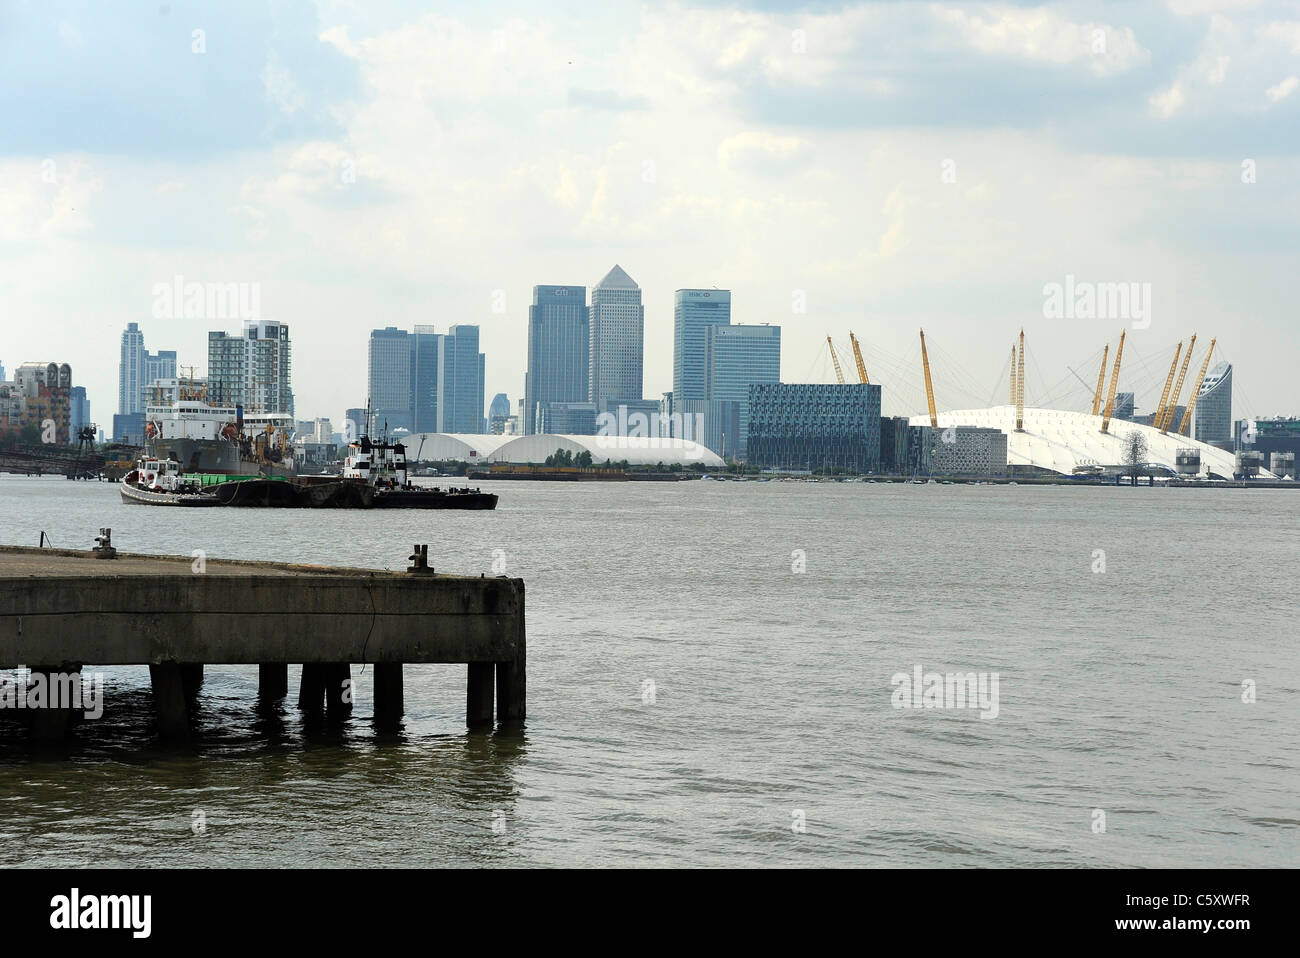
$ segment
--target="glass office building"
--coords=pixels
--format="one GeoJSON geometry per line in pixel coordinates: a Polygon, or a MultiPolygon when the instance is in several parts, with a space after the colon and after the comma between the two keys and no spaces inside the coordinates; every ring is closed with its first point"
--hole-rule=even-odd
{"type": "Polygon", "coordinates": [[[590,310],[589,377],[588,399],[599,407],[610,402],[642,399],[644,316],[640,288],[621,267],[615,265],[593,289],[590,310]]]}
{"type": "Polygon", "coordinates": [[[485,432],[484,411],[484,391],[485,357],[479,350],[479,326],[459,324],[450,327],[447,334],[441,337],[439,354],[437,415],[438,433],[477,434],[485,432]]]}
{"type": "Polygon", "coordinates": [[[736,458],[746,459],[749,416],[750,386],[757,384],[775,384],[780,382],[780,326],[715,325],[707,328],[705,344],[705,399],[739,403],[739,431],[734,447],[736,458]]]}
{"type": "Polygon", "coordinates": [[[678,289],[674,295],[674,356],[673,397],[679,401],[706,399],[705,378],[705,359],[708,330],[714,326],[731,324],[731,294],[730,290],[704,289],[678,289]]]}
{"type": "Polygon", "coordinates": [[[1233,441],[1232,420],[1232,366],[1225,362],[1219,362],[1206,375],[1197,398],[1194,416],[1194,438],[1199,441],[1230,448],[1233,441]]]}
{"type": "Polygon", "coordinates": [[[524,433],[537,433],[537,405],[542,402],[583,403],[588,401],[590,386],[590,355],[589,316],[585,286],[562,286],[540,285],[534,287],[532,304],[529,308],[528,345],[524,406],[524,433]]]}
{"type": "Polygon", "coordinates": [[[411,409],[412,391],[411,383],[412,361],[410,334],[395,327],[388,327],[381,330],[373,330],[369,338],[367,394],[371,411],[371,426],[377,431],[412,428],[412,413],[411,409]]]}
{"type": "Polygon", "coordinates": [[[749,463],[770,468],[800,470],[834,468],[863,473],[881,471],[881,387],[877,384],[775,384],[754,384],[749,387],[749,429],[747,455],[749,463]]]}

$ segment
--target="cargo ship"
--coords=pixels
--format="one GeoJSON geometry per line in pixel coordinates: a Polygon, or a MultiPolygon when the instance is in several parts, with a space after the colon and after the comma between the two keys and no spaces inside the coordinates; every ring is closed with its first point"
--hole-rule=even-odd
{"type": "Polygon", "coordinates": [[[178,462],[185,473],[268,476],[290,476],[296,474],[294,449],[290,439],[294,426],[291,415],[281,413],[245,414],[241,406],[212,406],[201,390],[182,391],[180,398],[174,402],[147,406],[145,417],[145,457],[156,460],[178,462]]]}

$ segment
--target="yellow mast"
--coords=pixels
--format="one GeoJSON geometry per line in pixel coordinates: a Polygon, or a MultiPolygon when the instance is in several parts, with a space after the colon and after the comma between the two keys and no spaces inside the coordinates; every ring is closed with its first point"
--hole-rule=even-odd
{"type": "Polygon", "coordinates": [[[869,384],[869,380],[859,345],[854,334],[850,330],[850,337],[857,367],[860,383],[865,384],[869,384]]]}
{"type": "Polygon", "coordinates": [[[1171,425],[1174,414],[1194,348],[1196,337],[1194,333],[1188,345],[1188,350],[1184,358],[1175,387],[1160,426],[1162,434],[1166,433],[1171,425]]]}
{"type": "Polygon", "coordinates": [[[1017,385],[1016,408],[1016,432],[1023,432],[1024,388],[1024,333],[1023,328],[1020,333],[1019,351],[1017,363],[1017,385]]]}
{"type": "Polygon", "coordinates": [[[937,418],[930,369],[923,330],[921,330],[920,335],[925,383],[926,387],[928,407],[932,428],[937,428],[937,418]]]}
{"type": "Polygon", "coordinates": [[[1180,435],[1188,436],[1193,413],[1198,400],[1199,392],[1205,376],[1217,339],[1212,339],[1211,345],[1205,357],[1189,399],[1179,430],[1180,435]]]}
{"type": "Polygon", "coordinates": [[[837,378],[838,384],[844,384],[845,381],[838,358],[830,336],[828,334],[827,341],[837,378]]]}
{"type": "Polygon", "coordinates": [[[1176,370],[1182,347],[1182,341],[1180,341],[1170,368],[1164,388],[1155,414],[1152,421],[1153,427],[1159,428],[1164,416],[1167,401],[1171,386],[1176,370]]]}
{"type": "Polygon", "coordinates": [[[1011,355],[1011,359],[1009,379],[1009,405],[1015,405],[1016,401],[1016,357],[1017,353],[1015,344],[1013,343],[1011,355]]]}
{"type": "Polygon", "coordinates": [[[1103,421],[1101,432],[1107,433],[1114,409],[1114,403],[1121,364],[1123,348],[1125,340],[1126,331],[1122,331],[1116,355],[1103,416],[1103,421]]]}
{"type": "Polygon", "coordinates": [[[1091,414],[1096,417],[1101,411],[1101,401],[1108,355],[1109,344],[1107,343],[1104,348],[1091,414]]]}

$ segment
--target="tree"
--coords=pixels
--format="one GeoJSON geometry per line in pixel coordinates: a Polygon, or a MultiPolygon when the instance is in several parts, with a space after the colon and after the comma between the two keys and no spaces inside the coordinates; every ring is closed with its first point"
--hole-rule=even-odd
{"type": "Polygon", "coordinates": [[[585,468],[590,468],[592,465],[592,457],[590,452],[584,450],[575,458],[574,463],[577,466],[585,468]]]}
{"type": "Polygon", "coordinates": [[[1125,436],[1122,463],[1124,467],[1124,474],[1130,477],[1133,485],[1137,484],[1138,476],[1147,474],[1147,468],[1148,444],[1146,438],[1138,430],[1132,430],[1125,436]]]}
{"type": "Polygon", "coordinates": [[[24,445],[33,446],[40,445],[42,440],[41,428],[33,424],[27,424],[22,427],[20,436],[21,440],[24,445]]]}

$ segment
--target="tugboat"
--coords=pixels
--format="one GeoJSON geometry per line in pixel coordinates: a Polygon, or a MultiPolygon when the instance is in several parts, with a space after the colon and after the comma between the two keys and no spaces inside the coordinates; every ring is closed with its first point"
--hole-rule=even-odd
{"type": "Polygon", "coordinates": [[[373,490],[373,508],[408,508],[490,510],[496,507],[499,496],[474,488],[436,488],[417,487],[410,482],[404,444],[400,443],[376,442],[364,436],[350,444],[341,477],[342,481],[363,482],[373,490]]]}
{"type": "Polygon", "coordinates": [[[186,479],[181,470],[181,464],[173,459],[162,460],[151,458],[144,458],[137,461],[136,467],[123,478],[119,486],[120,494],[124,502],[136,504],[202,507],[222,505],[215,496],[201,492],[199,486],[186,479]]]}

